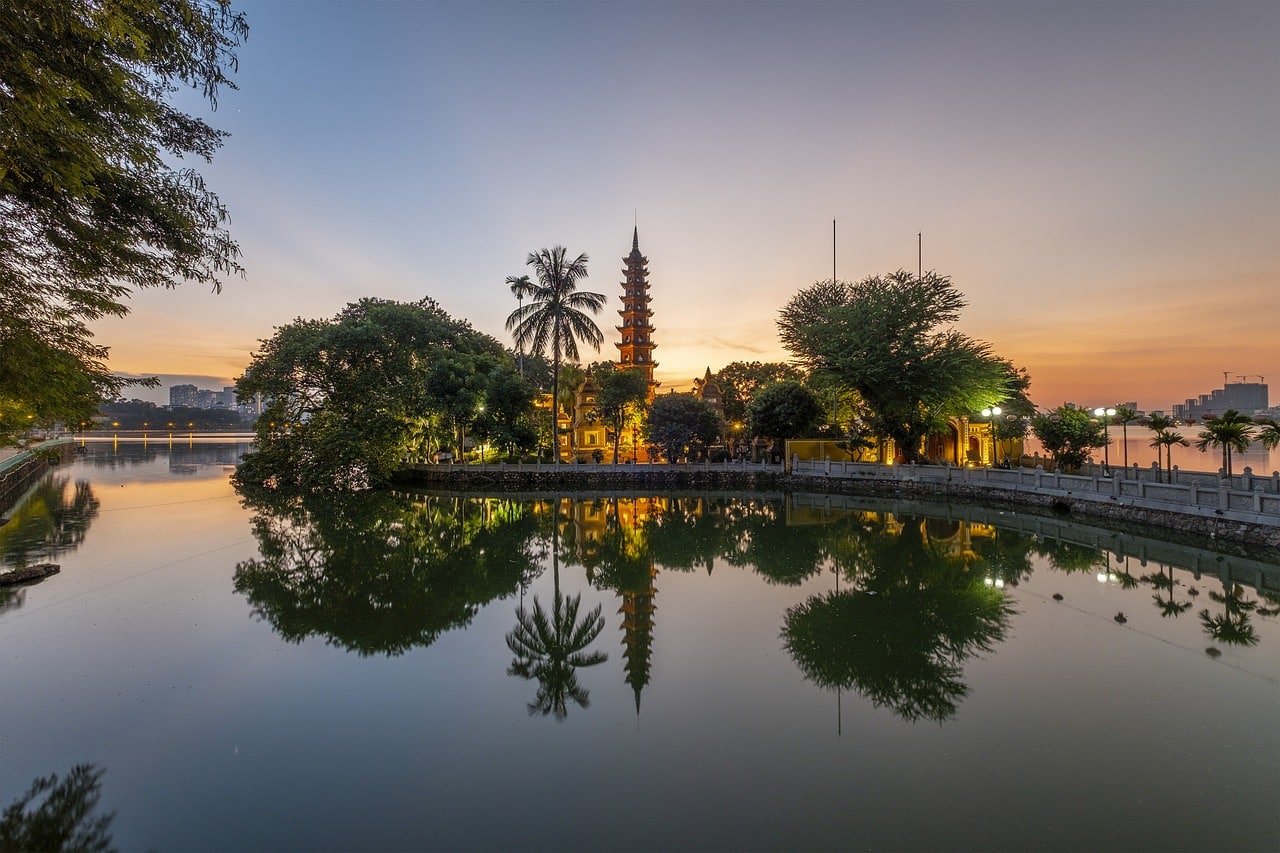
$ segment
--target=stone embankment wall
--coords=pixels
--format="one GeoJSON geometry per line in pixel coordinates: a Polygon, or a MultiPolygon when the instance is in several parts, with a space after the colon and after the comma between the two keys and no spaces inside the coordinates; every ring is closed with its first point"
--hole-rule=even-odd
{"type": "Polygon", "coordinates": [[[41,444],[31,450],[23,451],[3,461],[0,465],[0,515],[4,515],[23,498],[27,492],[52,466],[63,458],[70,447],[69,440],[59,439],[41,444]]]}
{"type": "Polygon", "coordinates": [[[561,489],[577,491],[664,491],[701,490],[744,495],[762,492],[822,493],[933,500],[941,498],[1047,513],[1064,513],[1160,530],[1160,535],[1188,542],[1211,540],[1221,545],[1263,549],[1280,563],[1280,524],[1184,511],[1093,499],[1056,489],[1036,490],[1001,488],[999,484],[959,478],[948,480],[909,479],[900,476],[843,478],[784,472],[780,466],[726,465],[589,465],[535,466],[503,465],[481,466],[410,464],[403,467],[397,480],[402,484],[461,491],[517,491],[540,492],[561,489]]]}

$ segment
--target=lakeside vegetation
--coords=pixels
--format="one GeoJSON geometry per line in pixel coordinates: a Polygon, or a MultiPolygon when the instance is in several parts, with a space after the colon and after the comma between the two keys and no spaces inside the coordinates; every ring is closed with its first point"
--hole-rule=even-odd
{"type": "MultiPolygon", "coordinates": [[[[777,448],[790,437],[828,438],[883,460],[938,461],[948,439],[959,463],[960,424],[981,423],[996,442],[1013,447],[1032,430],[1062,468],[1078,467],[1108,441],[1109,416],[1124,430],[1134,415],[1118,407],[1100,421],[1071,405],[1038,414],[1029,399],[1030,375],[956,327],[966,300],[949,278],[934,271],[875,274],[853,283],[827,279],[801,288],[780,307],[778,329],[794,364],[733,361],[703,378],[719,390],[718,406],[696,396],[643,393],[632,366],[581,362],[580,344],[598,350],[605,339],[595,321],[607,297],[581,289],[589,258],[557,246],[528,254],[530,274],[511,276],[503,283],[519,307],[506,319],[515,351],[442,310],[429,296],[411,304],[366,297],[328,320],[298,318],[264,342],[236,386],[242,400],[261,394],[267,406],[257,423],[258,447],[241,473],[245,481],[308,489],[357,489],[385,484],[402,458],[431,456],[563,459],[583,457],[574,437],[582,422],[601,427],[605,440],[588,451],[594,459],[702,458],[759,441],[777,448]]],[[[227,229],[228,212],[196,170],[169,165],[183,158],[211,159],[227,134],[176,107],[176,92],[189,87],[214,106],[237,67],[236,51],[249,34],[246,18],[225,2],[143,0],[124,6],[75,2],[26,4],[0,24],[0,77],[6,97],[0,125],[0,445],[57,426],[85,428],[95,417],[146,428],[151,416],[121,406],[120,393],[131,384],[155,385],[155,379],[125,380],[107,369],[107,348],[95,342],[89,324],[104,317],[128,315],[128,299],[139,290],[197,282],[217,291],[224,276],[242,273],[238,247],[227,229]]],[[[1195,446],[1222,452],[1225,471],[1253,439],[1273,448],[1280,439],[1275,420],[1256,424],[1231,411],[1205,424],[1195,446]]],[[[155,426],[224,427],[220,412],[156,412],[155,426]]],[[[1172,433],[1152,426],[1163,448],[1178,443],[1172,433]]]]}

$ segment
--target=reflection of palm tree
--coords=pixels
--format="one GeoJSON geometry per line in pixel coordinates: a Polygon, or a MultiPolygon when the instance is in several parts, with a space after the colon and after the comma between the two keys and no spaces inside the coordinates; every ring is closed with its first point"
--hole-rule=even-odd
{"type": "Polygon", "coordinates": [[[1175,582],[1173,575],[1173,567],[1169,565],[1167,577],[1163,572],[1142,576],[1141,581],[1151,584],[1157,591],[1153,597],[1161,612],[1162,617],[1179,616],[1193,605],[1189,602],[1177,602],[1174,596],[1175,582]],[[1168,598],[1164,599],[1160,594],[1160,590],[1167,590],[1168,598]]]}
{"type": "Polygon", "coordinates": [[[567,718],[569,700],[584,708],[589,707],[589,692],[578,683],[576,669],[605,662],[608,656],[601,652],[584,653],[585,649],[600,635],[605,621],[601,614],[602,607],[598,605],[579,622],[578,615],[581,595],[563,598],[559,584],[559,504],[557,498],[552,522],[553,606],[549,617],[535,596],[531,614],[522,604],[516,612],[517,625],[506,637],[507,646],[515,656],[507,674],[539,681],[539,687],[535,700],[527,706],[530,714],[553,715],[558,721],[567,718]]]}
{"type": "Polygon", "coordinates": [[[1211,615],[1207,608],[1199,612],[1201,622],[1205,629],[1215,640],[1234,645],[1257,645],[1260,641],[1256,629],[1251,623],[1250,613],[1256,608],[1257,602],[1243,599],[1244,588],[1236,583],[1225,593],[1209,592],[1210,598],[1214,601],[1224,605],[1224,612],[1220,615],[1211,615]]]}
{"type": "Polygon", "coordinates": [[[605,624],[599,604],[579,622],[580,595],[565,598],[556,589],[552,610],[549,616],[535,596],[532,613],[522,607],[517,612],[517,626],[506,637],[507,646],[515,656],[507,674],[539,681],[535,701],[528,704],[529,715],[554,715],[558,721],[566,718],[570,700],[583,708],[589,707],[589,692],[578,683],[576,669],[603,663],[608,657],[600,651],[585,653],[585,649],[599,636],[605,624]]]}

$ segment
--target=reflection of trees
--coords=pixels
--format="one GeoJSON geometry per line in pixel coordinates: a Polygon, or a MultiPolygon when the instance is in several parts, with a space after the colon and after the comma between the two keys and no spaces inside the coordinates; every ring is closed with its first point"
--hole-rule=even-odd
{"type": "Polygon", "coordinates": [[[737,534],[743,543],[732,559],[735,565],[749,565],[770,583],[796,586],[819,572],[824,555],[823,543],[825,538],[823,531],[807,526],[790,526],[783,523],[781,504],[763,504],[760,512],[752,513],[741,519],[737,526],[737,534]]]}
{"type": "Polygon", "coordinates": [[[1251,621],[1251,614],[1257,606],[1257,601],[1245,599],[1243,586],[1234,583],[1225,593],[1209,592],[1210,600],[1223,605],[1223,614],[1211,614],[1208,608],[1201,610],[1198,614],[1206,632],[1216,640],[1233,645],[1256,645],[1261,641],[1251,621]]]}
{"type": "Polygon", "coordinates": [[[91,764],[76,765],[61,782],[56,774],[37,779],[25,794],[6,808],[0,820],[0,851],[103,851],[111,849],[110,826],[114,819],[114,813],[94,816],[101,795],[100,788],[103,770],[91,764]]]}
{"type": "Polygon", "coordinates": [[[1091,572],[1100,565],[1105,566],[1107,556],[1096,548],[1049,537],[1038,539],[1037,553],[1047,558],[1053,567],[1069,574],[1076,572],[1091,572]]]}
{"type": "Polygon", "coordinates": [[[87,481],[76,482],[71,488],[67,478],[49,477],[38,484],[26,501],[16,509],[9,522],[0,528],[0,562],[19,567],[35,562],[48,559],[81,546],[91,522],[98,516],[100,502],[87,481]]]}
{"type": "Polygon", "coordinates": [[[484,603],[514,591],[525,578],[537,575],[538,565],[532,546],[536,525],[519,503],[510,500],[431,497],[419,500],[389,492],[374,492],[357,495],[322,495],[291,499],[251,494],[245,503],[256,511],[252,524],[261,556],[237,564],[234,588],[246,596],[258,614],[291,643],[315,634],[338,646],[365,654],[400,654],[412,647],[430,645],[442,632],[467,624],[484,603]]]}
{"type": "Polygon", "coordinates": [[[919,520],[904,523],[898,532],[864,526],[849,528],[849,535],[863,538],[863,561],[852,578],[856,588],[813,597],[787,611],[783,633],[784,644],[808,679],[827,689],[856,689],[876,705],[888,707],[907,720],[931,719],[941,722],[952,717],[969,688],[962,682],[963,663],[980,651],[990,651],[1004,636],[1012,610],[1001,591],[984,585],[978,573],[967,570],[965,561],[928,539],[919,520]]]}

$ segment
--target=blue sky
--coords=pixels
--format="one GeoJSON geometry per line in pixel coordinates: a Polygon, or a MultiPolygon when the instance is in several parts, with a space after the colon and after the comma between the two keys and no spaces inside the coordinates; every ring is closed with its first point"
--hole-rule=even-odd
{"type": "Polygon", "coordinates": [[[195,288],[139,294],[130,317],[96,326],[117,370],[221,385],[242,371],[258,341],[295,317],[325,317],[364,295],[409,300],[431,295],[448,311],[509,343],[502,324],[515,305],[504,283],[534,250],[558,244],[591,255],[588,289],[609,295],[602,357],[611,357],[621,269],[635,223],[650,264],[659,379],[676,388],[733,360],[785,360],[776,336],[776,313],[796,290],[831,274],[831,221],[838,220],[837,274],[849,280],[917,265],[917,232],[923,232],[924,267],[949,275],[970,301],[959,327],[1032,372],[1032,397],[1043,406],[1124,402],[1160,409],[1221,384],[1223,372],[1280,379],[1280,3],[1271,2],[570,3],[264,2],[242,4],[251,21],[234,92],[225,92],[211,121],[233,134],[204,175],[227,204],[248,273],[215,296],[195,288]]]}

